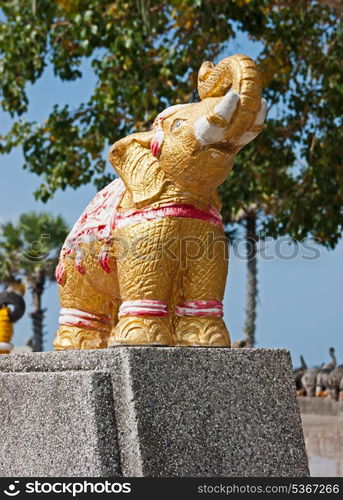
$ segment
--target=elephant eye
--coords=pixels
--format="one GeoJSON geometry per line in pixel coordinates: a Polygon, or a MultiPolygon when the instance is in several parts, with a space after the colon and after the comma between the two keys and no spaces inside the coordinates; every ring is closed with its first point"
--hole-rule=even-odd
{"type": "Polygon", "coordinates": [[[171,129],[171,131],[173,131],[179,128],[184,124],[185,120],[181,119],[176,119],[173,123],[171,129]]]}

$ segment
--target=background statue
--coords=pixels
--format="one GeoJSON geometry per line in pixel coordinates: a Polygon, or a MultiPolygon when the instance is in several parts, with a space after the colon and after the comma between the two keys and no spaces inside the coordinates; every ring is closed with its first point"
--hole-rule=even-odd
{"type": "Polygon", "coordinates": [[[320,370],[318,373],[316,383],[316,397],[324,397],[328,395],[327,389],[328,387],[328,379],[331,372],[336,368],[337,362],[335,355],[335,350],[332,346],[329,349],[329,356],[331,357],[331,361],[321,366],[320,370]]]}
{"type": "Polygon", "coordinates": [[[297,394],[298,395],[304,395],[305,393],[305,389],[303,385],[302,380],[304,374],[307,369],[307,365],[305,361],[303,356],[302,355],[300,356],[301,366],[295,369],[294,370],[295,383],[297,394]]]}
{"type": "Polygon", "coordinates": [[[207,61],[199,68],[198,89],[201,102],[171,106],[157,116],[151,131],[129,135],[115,143],[110,150],[110,161],[120,177],[97,194],[75,225],[63,246],[56,276],[59,286],[61,306],[60,324],[54,344],[55,349],[98,348],[121,344],[134,345],[230,346],[230,338],[223,320],[223,300],[227,271],[227,249],[220,212],[221,203],[216,191],[233,167],[235,157],[242,147],[255,138],[262,129],[266,111],[266,102],[261,97],[261,77],[253,61],[248,56],[238,55],[223,59],[216,67],[207,61]]]}
{"type": "Polygon", "coordinates": [[[322,363],[320,367],[308,368],[302,356],[301,357],[301,367],[295,369],[294,372],[295,382],[298,396],[321,397],[327,397],[334,400],[343,400],[343,365],[337,366],[337,361],[334,348],[330,347],[328,351],[331,358],[331,361],[327,363],[322,363]]]}
{"type": "Polygon", "coordinates": [[[328,395],[330,399],[343,401],[343,365],[340,365],[330,373],[328,377],[327,384],[328,395]]]}

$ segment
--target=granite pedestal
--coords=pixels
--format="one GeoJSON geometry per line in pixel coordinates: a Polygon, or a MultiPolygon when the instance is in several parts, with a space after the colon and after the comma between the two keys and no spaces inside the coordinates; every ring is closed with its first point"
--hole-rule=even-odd
{"type": "Polygon", "coordinates": [[[97,351],[76,351],[4,355],[0,357],[0,475],[45,476],[213,476],[308,476],[309,472],[298,404],[296,397],[289,352],[281,349],[176,348],[150,347],[116,347],[97,351]]]}
{"type": "Polygon", "coordinates": [[[31,476],[107,476],[119,473],[118,451],[113,416],[112,382],[109,373],[79,371],[59,373],[0,373],[0,476],[31,476]]]}

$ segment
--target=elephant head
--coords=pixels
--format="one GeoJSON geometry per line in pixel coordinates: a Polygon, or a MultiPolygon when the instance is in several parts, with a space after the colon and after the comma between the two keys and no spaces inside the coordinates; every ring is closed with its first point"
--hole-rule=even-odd
{"type": "Polygon", "coordinates": [[[262,129],[266,111],[266,102],[261,97],[261,79],[257,68],[252,60],[246,56],[238,55],[224,59],[216,67],[207,61],[200,68],[198,79],[198,88],[201,102],[171,106],[157,116],[151,131],[133,134],[116,142],[110,150],[110,161],[124,182],[134,207],[140,207],[169,200],[191,199],[195,203],[208,203],[215,195],[216,189],[226,178],[233,165],[235,157],[241,148],[256,137],[262,129]]]}

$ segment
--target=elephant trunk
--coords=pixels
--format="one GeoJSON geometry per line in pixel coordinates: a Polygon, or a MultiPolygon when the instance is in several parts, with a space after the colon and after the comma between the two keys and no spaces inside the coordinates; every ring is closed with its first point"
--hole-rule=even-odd
{"type": "Polygon", "coordinates": [[[239,102],[234,112],[230,117],[231,120],[230,125],[224,134],[230,137],[230,141],[239,143],[240,139],[254,123],[261,106],[262,81],[260,73],[255,63],[250,57],[238,54],[224,59],[214,66],[209,62],[204,62],[199,71],[198,80],[198,90],[200,98],[204,99],[208,97],[222,97],[230,91],[229,95],[239,95],[239,102]]]}

